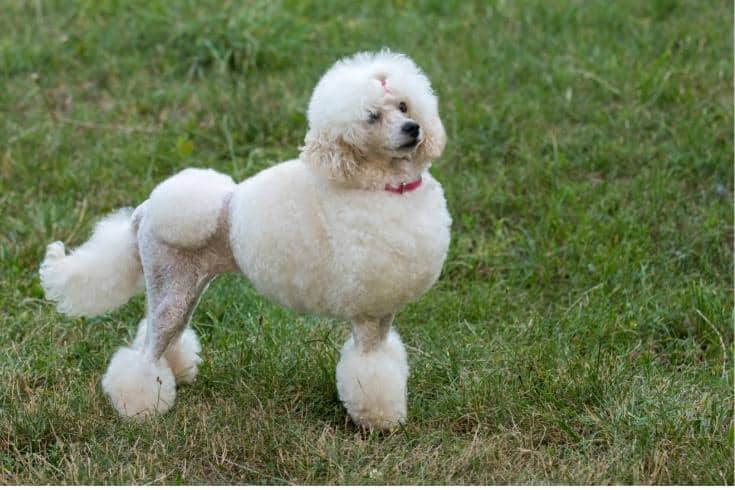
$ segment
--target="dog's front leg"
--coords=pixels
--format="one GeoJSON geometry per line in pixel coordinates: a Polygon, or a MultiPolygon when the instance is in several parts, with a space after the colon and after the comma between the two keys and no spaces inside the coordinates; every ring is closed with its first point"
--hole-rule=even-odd
{"type": "Polygon", "coordinates": [[[353,326],[352,335],[342,348],[340,361],[336,369],[337,385],[339,396],[352,419],[358,424],[365,427],[385,429],[405,421],[406,415],[407,381],[409,371],[405,349],[398,334],[391,328],[393,314],[380,318],[357,318],[352,321],[353,326]]]}

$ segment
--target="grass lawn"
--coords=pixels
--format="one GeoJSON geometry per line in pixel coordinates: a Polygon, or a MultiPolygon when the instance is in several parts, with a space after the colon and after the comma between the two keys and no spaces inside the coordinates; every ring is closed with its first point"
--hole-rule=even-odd
{"type": "Polygon", "coordinates": [[[733,101],[732,2],[691,0],[407,2],[148,1],[4,0],[0,20],[0,483],[419,483],[733,483],[733,101]],[[96,219],[114,208],[140,203],[160,180],[187,166],[211,167],[242,179],[297,154],[306,130],[305,105],[320,75],[340,56],[384,46],[408,53],[425,69],[438,93],[449,145],[432,172],[443,183],[454,222],[451,248],[441,279],[426,296],[397,315],[396,325],[409,348],[409,423],[393,434],[363,433],[350,422],[336,395],[334,369],[349,325],[321,318],[297,316],[260,298],[245,280],[233,275],[217,279],[202,300],[192,323],[203,340],[205,361],[196,384],[180,390],[174,411],[143,425],[118,419],[100,389],[100,379],[114,350],[130,339],[143,312],[142,296],[105,317],[69,320],[44,300],[36,272],[46,244],[56,238],[76,246],[86,239],[96,219]]]}

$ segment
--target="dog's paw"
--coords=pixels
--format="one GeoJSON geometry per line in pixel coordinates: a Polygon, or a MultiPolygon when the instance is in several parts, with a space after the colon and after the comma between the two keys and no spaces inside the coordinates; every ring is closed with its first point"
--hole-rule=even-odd
{"type": "Polygon", "coordinates": [[[409,371],[404,347],[397,333],[391,330],[383,344],[369,352],[359,352],[352,337],[347,341],[342,350],[342,356],[336,368],[337,387],[340,399],[354,422],[362,427],[381,429],[392,429],[406,420],[406,388],[409,371]]]}
{"type": "Polygon", "coordinates": [[[166,413],[174,404],[176,393],[175,377],[167,361],[164,357],[155,362],[145,358],[141,352],[124,346],[115,353],[102,380],[102,386],[104,391],[108,396],[113,406],[120,415],[137,419],[144,419],[153,415],[166,413]]]}
{"type": "Polygon", "coordinates": [[[201,351],[201,346],[198,338],[195,332],[191,327],[187,327],[181,335],[176,341],[172,342],[164,354],[170,365],[175,377],[177,385],[193,383],[198,373],[198,366],[202,360],[199,354],[201,351]]]}

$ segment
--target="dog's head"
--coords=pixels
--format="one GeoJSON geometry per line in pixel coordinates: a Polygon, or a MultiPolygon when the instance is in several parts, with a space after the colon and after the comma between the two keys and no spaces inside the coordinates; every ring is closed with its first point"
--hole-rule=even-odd
{"type": "Polygon", "coordinates": [[[438,114],[438,103],[427,77],[409,57],[385,50],[378,53],[361,53],[337,62],[322,78],[314,90],[308,109],[309,128],[301,155],[301,159],[332,180],[356,187],[374,187],[414,180],[442,153],[446,139],[445,132],[438,114]]]}

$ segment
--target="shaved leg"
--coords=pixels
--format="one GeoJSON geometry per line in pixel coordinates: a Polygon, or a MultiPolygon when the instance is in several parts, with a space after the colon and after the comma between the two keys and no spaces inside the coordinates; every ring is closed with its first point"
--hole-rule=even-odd
{"type": "Polygon", "coordinates": [[[143,342],[134,342],[132,346],[119,349],[112,359],[102,382],[103,388],[109,397],[114,408],[122,415],[139,418],[165,413],[173,406],[176,394],[176,382],[192,382],[199,360],[199,344],[192,330],[186,345],[180,345],[181,335],[187,327],[198,300],[214,273],[202,265],[197,251],[188,252],[175,249],[149,238],[149,248],[142,247],[141,254],[146,282],[147,306],[147,318],[140,326],[145,329],[143,342]]]}

